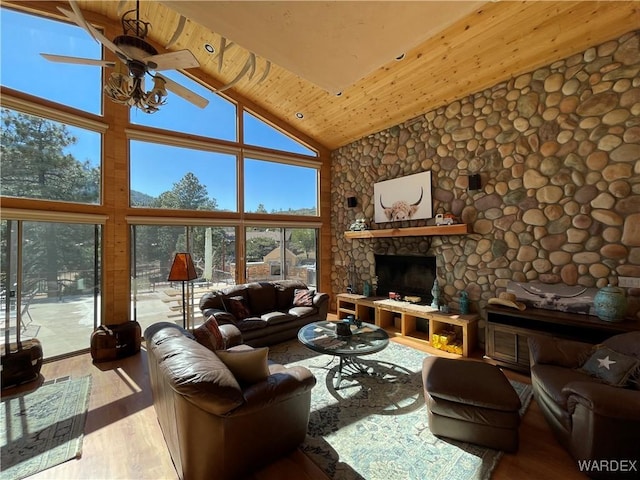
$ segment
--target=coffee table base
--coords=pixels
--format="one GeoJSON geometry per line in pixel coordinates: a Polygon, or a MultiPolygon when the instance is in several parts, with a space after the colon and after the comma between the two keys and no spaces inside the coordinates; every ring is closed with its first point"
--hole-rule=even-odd
{"type": "Polygon", "coordinates": [[[334,388],[338,390],[342,381],[343,375],[348,376],[359,374],[363,374],[372,376],[376,376],[378,375],[373,368],[361,362],[359,358],[355,356],[340,356],[340,360],[338,369],[337,376],[334,382],[334,388]]]}

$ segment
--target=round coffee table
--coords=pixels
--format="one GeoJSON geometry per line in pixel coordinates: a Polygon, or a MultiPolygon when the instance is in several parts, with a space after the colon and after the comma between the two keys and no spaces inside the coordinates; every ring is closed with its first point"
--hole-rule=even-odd
{"type": "Polygon", "coordinates": [[[334,388],[338,389],[342,380],[343,369],[352,369],[359,373],[369,373],[368,367],[357,361],[357,357],[376,353],[386,348],[389,342],[389,336],[385,330],[375,325],[362,322],[360,328],[350,324],[351,336],[338,336],[336,332],[336,326],[338,322],[322,321],[308,324],[300,329],[298,333],[298,338],[301,343],[308,348],[319,353],[339,357],[340,362],[337,377],[334,384],[334,388]]]}

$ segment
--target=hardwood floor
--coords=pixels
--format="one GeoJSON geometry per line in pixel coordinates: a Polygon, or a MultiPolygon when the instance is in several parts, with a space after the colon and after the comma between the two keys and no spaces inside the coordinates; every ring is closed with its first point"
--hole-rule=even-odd
{"type": "MultiPolygon", "coordinates": [[[[88,353],[42,365],[42,381],[65,376],[77,377],[90,374],[93,380],[90,404],[86,425],[82,456],[28,478],[61,480],[118,479],[137,479],[170,480],[178,478],[159,427],[152,402],[147,373],[146,353],[144,349],[140,354],[120,361],[94,365],[88,353]]],[[[517,454],[505,454],[492,476],[493,480],[532,479],[584,479],[571,458],[557,443],[543,417],[537,403],[533,400],[524,418],[520,430],[520,448],[517,454]]],[[[248,480],[327,480],[326,476],[303,452],[297,451],[257,472],[248,480]]],[[[406,339],[395,340],[434,354],[448,355],[406,339]]],[[[505,370],[508,377],[529,384],[528,376],[505,370]]],[[[15,394],[18,389],[8,389],[2,395],[15,394]]]]}

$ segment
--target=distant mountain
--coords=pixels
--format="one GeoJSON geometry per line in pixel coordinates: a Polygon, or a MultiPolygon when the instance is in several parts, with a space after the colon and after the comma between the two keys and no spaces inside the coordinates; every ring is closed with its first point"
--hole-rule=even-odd
{"type": "Polygon", "coordinates": [[[157,198],[131,189],[130,195],[131,201],[131,205],[140,207],[141,206],[151,206],[153,202],[157,200],[157,198]]]}
{"type": "Polygon", "coordinates": [[[298,215],[313,216],[317,215],[316,208],[312,207],[310,208],[289,209],[287,210],[277,210],[273,209],[270,213],[277,214],[298,215]]]}

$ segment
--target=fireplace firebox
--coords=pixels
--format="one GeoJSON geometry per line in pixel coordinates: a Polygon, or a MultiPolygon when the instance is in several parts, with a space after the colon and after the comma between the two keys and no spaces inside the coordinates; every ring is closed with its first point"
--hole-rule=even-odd
{"type": "Polygon", "coordinates": [[[431,291],[436,275],[436,256],[384,255],[375,254],[375,271],[378,278],[377,295],[386,296],[392,291],[403,296],[418,296],[422,299],[420,303],[431,303],[432,299],[431,291]]]}

